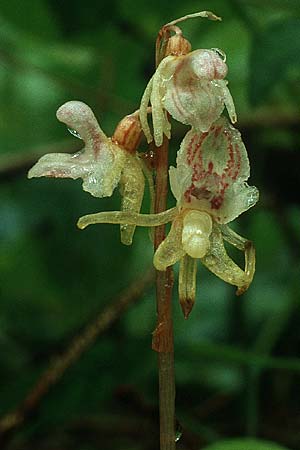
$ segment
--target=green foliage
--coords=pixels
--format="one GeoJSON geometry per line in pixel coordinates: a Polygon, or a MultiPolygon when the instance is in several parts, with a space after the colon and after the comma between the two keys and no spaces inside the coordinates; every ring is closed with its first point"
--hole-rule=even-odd
{"type": "Polygon", "coordinates": [[[277,22],[266,27],[262,32],[255,36],[250,57],[250,81],[249,85],[250,99],[254,105],[262,104],[269,96],[274,91],[274,87],[283,85],[283,80],[289,81],[292,89],[292,83],[299,82],[300,76],[300,18],[292,18],[287,20],[277,22]]]}
{"type": "Polygon", "coordinates": [[[203,450],[289,450],[285,447],[283,447],[269,441],[265,441],[253,439],[249,439],[238,439],[223,441],[204,448],[203,450]]]}
{"type": "Polygon", "coordinates": [[[37,36],[42,39],[51,39],[58,36],[58,28],[54,16],[51,12],[51,5],[45,0],[26,0],[19,2],[16,0],[12,0],[7,2],[2,2],[1,7],[1,15],[5,22],[11,23],[19,32],[24,32],[36,39],[37,36]]]}

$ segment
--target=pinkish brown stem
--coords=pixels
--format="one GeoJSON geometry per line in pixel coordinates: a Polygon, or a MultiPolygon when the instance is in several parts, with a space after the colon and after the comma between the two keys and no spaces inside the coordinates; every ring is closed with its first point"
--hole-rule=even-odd
{"type": "MultiPolygon", "coordinates": [[[[175,387],[174,364],[174,346],[172,312],[172,298],[173,276],[172,267],[168,267],[166,271],[156,271],[157,322],[157,326],[153,334],[152,347],[158,354],[159,386],[160,435],[160,450],[175,450],[175,387]]],[[[162,146],[156,149],[156,172],[155,195],[155,214],[166,210],[167,203],[168,183],[168,141],[165,137],[162,146]]],[[[165,225],[155,228],[154,246],[156,250],[165,237],[165,225]]]]}

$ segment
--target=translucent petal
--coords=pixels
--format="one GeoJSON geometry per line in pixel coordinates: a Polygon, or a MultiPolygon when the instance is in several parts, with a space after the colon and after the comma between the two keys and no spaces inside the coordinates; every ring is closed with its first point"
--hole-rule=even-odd
{"type": "Polygon", "coordinates": [[[178,213],[178,209],[176,207],[165,211],[161,213],[153,214],[141,214],[135,213],[128,211],[115,211],[103,212],[92,214],[87,215],[82,217],[78,220],[77,226],[81,229],[83,229],[90,225],[95,224],[101,223],[124,224],[128,224],[147,227],[153,227],[162,225],[172,221],[178,213]]]}
{"type": "Polygon", "coordinates": [[[234,102],[230,92],[227,86],[227,81],[223,80],[220,80],[218,83],[222,86],[223,84],[223,90],[224,102],[229,115],[230,119],[233,124],[237,122],[237,114],[236,114],[234,102]]]}
{"type": "Polygon", "coordinates": [[[154,140],[157,147],[161,146],[163,141],[163,133],[170,139],[170,125],[165,112],[164,109],[163,101],[165,93],[165,84],[168,79],[172,76],[172,63],[176,57],[172,56],[168,56],[161,62],[155,73],[153,77],[152,89],[150,97],[151,107],[152,105],[152,112],[153,128],[154,140]]]}
{"type": "MultiPolygon", "coordinates": [[[[246,264],[246,271],[244,271],[229,257],[224,247],[222,233],[219,224],[214,224],[213,230],[210,238],[211,244],[210,250],[205,257],[201,258],[201,262],[212,272],[217,276],[226,282],[238,287],[237,293],[241,294],[247,289],[251,282],[253,277],[255,265],[255,253],[253,248],[251,256],[251,266],[254,270],[249,271],[246,264]]],[[[247,264],[247,256],[246,258],[246,262],[247,264]]]]}
{"type": "Polygon", "coordinates": [[[231,244],[240,250],[244,252],[245,258],[245,268],[244,272],[248,280],[248,284],[240,286],[237,292],[237,296],[238,295],[242,294],[248,287],[252,280],[254,276],[255,270],[255,249],[252,242],[245,238],[239,235],[234,231],[230,229],[229,225],[221,225],[220,228],[222,235],[223,239],[224,239],[231,244]]]}
{"type": "Polygon", "coordinates": [[[208,132],[200,133],[193,129],[188,132],[183,141],[177,156],[177,168],[170,168],[170,182],[172,191],[179,205],[208,212],[218,223],[226,223],[232,220],[254,205],[258,199],[258,190],[254,187],[249,187],[246,182],[250,174],[250,168],[246,150],[239,132],[231,126],[226,118],[222,117],[210,128],[208,132]]]}
{"type": "Polygon", "coordinates": [[[94,115],[90,108],[82,102],[72,101],[63,105],[57,112],[58,119],[67,125],[70,129],[75,130],[85,142],[85,147],[80,152],[73,154],[54,153],[45,155],[32,167],[28,174],[28,178],[47,176],[45,177],[68,178],[76,179],[82,177],[83,183],[83,189],[96,197],[101,197],[110,196],[118,183],[126,160],[126,153],[108,139],[100,128],[94,115]]]}
{"type": "MultiPolygon", "coordinates": [[[[143,173],[141,166],[137,157],[129,154],[120,179],[120,189],[122,197],[122,211],[130,211],[134,213],[139,213],[141,206],[144,194],[145,179],[143,173]]],[[[121,224],[121,242],[126,245],[131,245],[133,236],[135,229],[135,225],[129,224],[121,224]]]]}
{"type": "Polygon", "coordinates": [[[148,121],[148,116],[147,111],[149,103],[152,90],[153,78],[153,76],[148,83],[142,97],[140,105],[140,120],[141,126],[146,138],[148,143],[152,142],[153,138],[150,129],[148,121]]]}
{"type": "Polygon", "coordinates": [[[180,214],[172,223],[171,228],[167,236],[163,242],[159,246],[156,251],[154,255],[153,263],[156,269],[162,271],[166,270],[166,268],[174,264],[178,261],[184,256],[185,252],[182,246],[182,237],[183,219],[180,214]]]}
{"type": "Polygon", "coordinates": [[[163,97],[163,105],[168,112],[179,122],[193,126],[196,130],[203,131],[207,131],[213,122],[219,118],[224,108],[225,99],[228,100],[228,89],[223,80],[227,73],[227,66],[219,54],[213,50],[197,50],[186,55],[179,57],[174,57],[161,71],[161,77],[168,71],[164,78],[163,90],[165,93],[163,97]]]}

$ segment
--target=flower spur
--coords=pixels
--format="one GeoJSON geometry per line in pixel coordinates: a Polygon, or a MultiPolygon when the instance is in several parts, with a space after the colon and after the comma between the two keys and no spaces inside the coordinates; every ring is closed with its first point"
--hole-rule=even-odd
{"type": "MultiPolygon", "coordinates": [[[[91,109],[85,104],[79,101],[69,101],[59,108],[56,115],[59,120],[67,125],[72,134],[82,139],[85,144],[84,148],[75,154],[59,153],[53,153],[45,155],[31,168],[28,174],[28,178],[37,177],[73,178],[71,179],[83,178],[83,189],[96,197],[110,197],[119,183],[122,197],[122,211],[128,211],[139,212],[143,198],[145,182],[141,163],[135,151],[139,143],[141,135],[141,129],[138,114],[134,113],[124,118],[117,127],[111,139],[106,136],[100,127],[91,109]]],[[[127,245],[131,244],[135,225],[121,224],[121,242],[127,245]]]]}
{"type": "Polygon", "coordinates": [[[168,235],[155,252],[153,262],[156,270],[163,270],[180,260],[179,283],[179,298],[185,317],[187,317],[194,303],[196,284],[196,266],[198,258],[212,272],[224,281],[236,286],[238,295],[242,294],[249,287],[255,271],[255,251],[252,242],[240,236],[228,227],[228,223],[255,204],[258,199],[258,189],[247,185],[246,181],[251,174],[246,150],[239,132],[230,125],[226,119],[222,117],[206,132],[199,132],[193,129],[188,132],[181,145],[177,158],[177,167],[170,167],[170,182],[172,191],[177,201],[177,206],[162,213],[145,215],[128,212],[104,212],[85,216],[79,219],[78,226],[82,229],[91,224],[102,223],[125,223],[153,227],[172,222],[168,235]],[[224,246],[224,240],[245,253],[245,267],[243,271],[228,255],[224,246]]]}

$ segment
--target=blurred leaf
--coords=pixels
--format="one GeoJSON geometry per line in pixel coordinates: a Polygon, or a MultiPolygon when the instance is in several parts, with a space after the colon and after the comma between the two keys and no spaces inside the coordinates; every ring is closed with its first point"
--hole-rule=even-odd
{"type": "Polygon", "coordinates": [[[292,205],[289,209],[287,213],[288,214],[288,218],[291,229],[293,232],[293,238],[297,239],[297,240],[299,244],[300,239],[299,232],[300,214],[300,210],[299,205],[292,205]]]}
{"type": "Polygon", "coordinates": [[[204,448],[203,450],[288,450],[287,447],[282,447],[273,442],[253,439],[244,438],[246,439],[237,439],[231,440],[221,441],[209,446],[204,448]]]}
{"type": "Polygon", "coordinates": [[[271,92],[273,87],[281,81],[293,70],[298,79],[300,78],[300,19],[296,18],[292,18],[285,21],[278,22],[269,26],[261,33],[255,36],[250,57],[250,77],[249,90],[250,100],[254,106],[263,103],[268,97],[271,92]]]}
{"type": "Polygon", "coordinates": [[[298,0],[266,0],[263,2],[260,0],[239,0],[239,3],[241,3],[243,8],[247,8],[248,15],[251,11],[252,18],[258,23],[263,26],[276,20],[280,20],[300,14],[300,4],[298,0]]]}
{"type": "Polygon", "coordinates": [[[39,36],[39,38],[49,38],[57,37],[58,32],[54,18],[47,2],[43,0],[10,0],[8,1],[1,2],[0,11],[0,16],[2,16],[9,22],[16,26],[20,30],[22,30],[29,34],[35,34],[39,36]]]}

